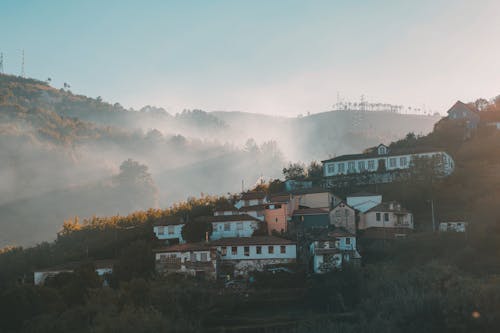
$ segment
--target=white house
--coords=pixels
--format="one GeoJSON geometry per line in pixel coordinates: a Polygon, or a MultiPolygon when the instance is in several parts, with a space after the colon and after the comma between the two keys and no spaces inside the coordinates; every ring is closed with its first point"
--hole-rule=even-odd
{"type": "Polygon", "coordinates": [[[269,205],[267,204],[261,204],[259,205],[245,206],[241,207],[238,211],[239,214],[246,214],[251,216],[261,221],[264,221],[265,213],[265,211],[269,205]]]}
{"type": "MultiPolygon", "coordinates": [[[[64,273],[72,273],[80,266],[84,264],[80,262],[73,262],[58,267],[54,267],[40,270],[34,271],[34,285],[43,285],[47,278],[55,277],[59,274],[64,273]]],[[[98,260],[98,261],[91,262],[98,276],[104,279],[105,275],[113,273],[114,260],[98,260]]],[[[106,285],[106,280],[103,281],[104,285],[106,285]]]]}
{"type": "Polygon", "coordinates": [[[155,254],[155,267],[157,272],[161,274],[180,273],[195,276],[200,276],[214,279],[217,277],[218,261],[218,256],[214,247],[207,242],[202,242],[198,243],[191,243],[179,244],[164,248],[154,250],[155,254]]]}
{"type": "Polygon", "coordinates": [[[160,240],[164,240],[168,244],[172,244],[183,243],[186,241],[182,237],[182,229],[185,224],[180,221],[177,222],[165,223],[161,225],[156,225],[153,227],[153,231],[156,237],[160,240]]]}
{"type": "Polygon", "coordinates": [[[251,237],[255,231],[261,228],[263,222],[260,220],[247,214],[242,214],[238,215],[225,215],[205,217],[200,218],[200,219],[212,224],[212,233],[209,240],[217,240],[222,238],[243,237],[251,237]]]}
{"type": "Polygon", "coordinates": [[[439,225],[439,231],[442,232],[466,232],[467,224],[468,226],[467,222],[461,221],[452,221],[448,222],[441,222],[439,225]]]}
{"type": "Polygon", "coordinates": [[[363,213],[376,206],[382,203],[382,195],[365,192],[359,192],[350,195],[346,197],[346,201],[347,205],[363,213]]]}
{"type": "Polygon", "coordinates": [[[247,191],[249,192],[245,192],[241,193],[239,200],[236,202],[235,206],[238,210],[242,207],[247,206],[259,205],[264,204],[268,202],[266,193],[261,191],[247,191]]]}
{"type": "Polygon", "coordinates": [[[391,202],[384,202],[370,209],[363,214],[360,214],[360,220],[358,226],[360,230],[372,228],[397,228],[412,229],[414,228],[413,217],[412,213],[403,208],[398,202],[393,201],[391,202]]]}
{"type": "Polygon", "coordinates": [[[314,273],[325,273],[337,269],[341,269],[343,264],[351,263],[354,264],[359,264],[361,257],[356,247],[356,239],[355,235],[340,229],[335,230],[335,231],[328,233],[328,236],[322,239],[313,241],[310,245],[310,254],[312,258],[312,269],[314,273]]]}
{"type": "Polygon", "coordinates": [[[332,177],[353,174],[361,174],[373,172],[388,172],[409,169],[413,166],[412,161],[416,158],[435,158],[439,160],[439,167],[443,170],[439,170],[445,175],[450,175],[454,169],[454,162],[451,156],[443,151],[406,152],[399,150],[391,151],[387,146],[380,144],[375,150],[362,154],[344,155],[322,161],[323,165],[323,171],[324,177],[332,177]]]}
{"type": "Polygon", "coordinates": [[[216,247],[222,261],[224,265],[231,265],[234,275],[246,275],[251,271],[261,271],[270,266],[292,264],[296,262],[297,250],[296,244],[292,241],[272,236],[259,236],[247,238],[232,238],[222,239],[212,242],[212,245],[216,247]]]}

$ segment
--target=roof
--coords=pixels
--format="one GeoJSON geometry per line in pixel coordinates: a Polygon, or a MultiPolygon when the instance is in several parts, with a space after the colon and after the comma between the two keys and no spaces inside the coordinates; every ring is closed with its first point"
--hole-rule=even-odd
{"type": "Polygon", "coordinates": [[[324,193],[330,193],[330,190],[322,188],[317,187],[315,188],[297,189],[289,192],[295,195],[305,194],[324,193]]]}
{"type": "Polygon", "coordinates": [[[241,193],[240,200],[250,200],[263,199],[267,196],[266,192],[258,191],[248,191],[250,192],[245,192],[241,193]]]}
{"type": "Polygon", "coordinates": [[[176,225],[185,224],[184,219],[180,217],[174,216],[166,216],[168,217],[164,217],[157,221],[155,221],[153,225],[155,226],[159,226],[176,225]]]}
{"type": "Polygon", "coordinates": [[[255,211],[265,210],[268,205],[269,204],[261,204],[259,205],[245,206],[240,208],[239,210],[240,212],[255,211]]]}
{"type": "Polygon", "coordinates": [[[296,243],[292,241],[287,239],[272,236],[256,236],[252,237],[242,237],[228,238],[224,238],[211,242],[212,245],[217,246],[227,246],[250,245],[291,245],[296,243]]]}
{"type": "Polygon", "coordinates": [[[427,147],[421,147],[423,148],[403,149],[397,149],[389,148],[389,151],[385,154],[381,155],[380,156],[376,150],[365,153],[355,154],[351,154],[338,156],[333,158],[321,161],[322,163],[333,162],[338,162],[356,160],[362,159],[379,158],[383,158],[393,156],[398,156],[416,154],[441,152],[441,149],[435,149],[427,147]]]}
{"type": "Polygon", "coordinates": [[[212,223],[217,222],[223,222],[244,221],[256,221],[261,222],[261,221],[247,214],[241,214],[237,215],[227,215],[209,216],[205,216],[197,218],[196,220],[200,221],[204,221],[212,223]]]}
{"type": "Polygon", "coordinates": [[[346,197],[362,197],[377,196],[381,196],[381,194],[372,193],[368,192],[360,191],[362,192],[357,192],[349,195],[346,197]]]}
{"type": "Polygon", "coordinates": [[[291,198],[289,193],[278,193],[280,194],[275,194],[271,196],[270,195],[269,201],[275,203],[285,203],[289,202],[291,198]]]}
{"type": "Polygon", "coordinates": [[[367,211],[364,213],[373,212],[391,212],[406,213],[410,213],[410,212],[401,206],[401,204],[395,201],[391,201],[389,202],[383,202],[371,208],[367,211]]]}
{"type": "Polygon", "coordinates": [[[471,112],[476,113],[478,111],[468,105],[460,101],[457,101],[447,112],[448,114],[454,109],[458,107],[465,108],[471,112]]]}
{"type": "Polygon", "coordinates": [[[319,208],[305,208],[303,209],[299,209],[294,211],[293,214],[295,216],[308,215],[312,215],[329,214],[328,210],[326,210],[319,208]]]}
{"type": "Polygon", "coordinates": [[[357,209],[347,204],[346,201],[342,200],[336,204],[333,208],[332,210],[336,208],[340,205],[343,204],[349,208],[353,209],[353,210],[357,211],[357,209]]]}
{"type": "Polygon", "coordinates": [[[199,251],[210,250],[210,246],[211,247],[209,242],[200,242],[196,243],[190,243],[178,244],[166,247],[159,248],[155,249],[153,249],[153,252],[182,252],[199,251]]]}

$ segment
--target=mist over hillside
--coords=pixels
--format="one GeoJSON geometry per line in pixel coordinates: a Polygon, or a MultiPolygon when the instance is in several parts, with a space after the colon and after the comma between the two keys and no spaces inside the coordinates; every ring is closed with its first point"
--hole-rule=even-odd
{"type": "Polygon", "coordinates": [[[375,112],[332,111],[299,118],[290,118],[240,112],[207,112],[200,110],[189,110],[173,115],[161,108],[147,106],[139,110],[126,109],[119,104],[105,103],[102,99],[76,95],[67,90],[55,89],[41,81],[5,75],[0,76],[0,247],[10,244],[27,245],[52,238],[65,219],[98,215],[126,214],[135,210],[153,207],[164,207],[199,193],[224,194],[241,190],[242,183],[248,188],[260,178],[280,178],[282,167],[289,161],[302,161],[319,160],[337,154],[356,152],[380,142],[388,142],[402,137],[410,131],[425,134],[431,130],[438,117],[405,115],[375,112]]]}

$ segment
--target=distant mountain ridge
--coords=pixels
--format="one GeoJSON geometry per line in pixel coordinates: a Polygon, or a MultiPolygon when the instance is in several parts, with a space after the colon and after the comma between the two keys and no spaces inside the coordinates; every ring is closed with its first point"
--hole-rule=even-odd
{"type": "Polygon", "coordinates": [[[31,244],[55,234],[65,219],[78,215],[83,218],[93,213],[107,215],[126,214],[135,209],[146,209],[158,203],[162,207],[201,193],[223,194],[239,191],[242,183],[251,187],[259,177],[277,178],[288,161],[305,161],[326,159],[333,154],[356,152],[380,142],[387,142],[404,137],[407,132],[426,133],[432,130],[436,117],[416,116],[371,112],[362,113],[341,111],[320,113],[300,118],[291,118],[242,112],[188,110],[172,115],[160,107],[146,106],[139,110],[127,110],[119,104],[106,103],[102,99],[76,95],[67,90],[54,88],[42,81],[0,74],[0,195],[0,247],[7,244],[31,244]],[[147,167],[158,190],[158,201],[145,196],[132,200],[133,204],[123,204],[130,201],[130,197],[121,197],[111,181],[120,171],[120,164],[130,158],[147,167]],[[103,198],[113,198],[113,205],[96,199],[99,192],[105,193],[103,198]],[[44,230],[43,235],[24,232],[31,227],[35,230],[44,230]]]}

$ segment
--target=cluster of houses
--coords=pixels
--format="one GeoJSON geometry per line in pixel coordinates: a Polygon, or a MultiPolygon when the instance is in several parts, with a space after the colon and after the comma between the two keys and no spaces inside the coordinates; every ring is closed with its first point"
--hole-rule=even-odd
{"type": "MultiPolygon", "coordinates": [[[[382,195],[364,192],[348,195],[345,199],[334,195],[330,189],[346,181],[346,177],[354,179],[356,184],[379,183],[390,182],[397,178],[397,174],[411,169],[416,158],[431,158],[437,160],[441,175],[446,176],[454,171],[455,165],[452,157],[444,151],[410,151],[392,150],[388,146],[381,144],[375,148],[361,154],[339,156],[323,161],[323,188],[313,188],[311,181],[289,180],[285,183],[285,192],[271,195],[257,191],[243,192],[234,204],[216,209],[213,215],[199,218],[213,227],[204,242],[188,243],[182,238],[182,230],[186,223],[181,219],[167,220],[153,227],[153,233],[164,245],[154,250],[156,271],[161,274],[180,273],[216,279],[222,276],[247,276],[253,271],[275,270],[304,261],[313,273],[322,273],[338,269],[347,264],[358,264],[361,259],[357,246],[357,238],[362,237],[374,239],[392,239],[405,237],[414,230],[413,214],[396,201],[382,201],[382,195]],[[294,235],[295,242],[285,238],[284,235],[294,235]]],[[[500,115],[480,112],[459,101],[448,112],[448,119],[455,121],[465,121],[468,129],[474,129],[482,124],[500,129],[500,115]]],[[[46,278],[65,272],[73,272],[72,266],[34,272],[34,284],[42,284],[46,278]]],[[[467,223],[461,220],[442,222],[439,226],[440,232],[466,232],[467,223]]],[[[112,264],[108,262],[96,265],[97,274],[104,275],[112,272],[112,264]]]]}
{"type": "Polygon", "coordinates": [[[361,257],[356,246],[356,234],[362,234],[371,237],[403,237],[413,230],[413,215],[396,202],[383,202],[381,195],[366,193],[358,193],[349,196],[344,200],[333,194],[329,190],[320,188],[301,188],[282,193],[269,195],[264,192],[243,192],[233,206],[216,208],[214,215],[200,218],[212,226],[212,232],[205,241],[197,243],[186,243],[182,236],[182,229],[185,224],[182,220],[172,221],[154,226],[154,232],[157,238],[164,242],[165,246],[155,249],[156,270],[160,273],[185,273],[190,275],[214,278],[221,276],[246,276],[253,271],[261,271],[296,264],[299,256],[305,257],[313,273],[321,273],[340,268],[346,264],[356,264],[360,262],[361,257]],[[286,240],[282,235],[294,235],[297,241],[286,240]]]}

